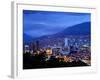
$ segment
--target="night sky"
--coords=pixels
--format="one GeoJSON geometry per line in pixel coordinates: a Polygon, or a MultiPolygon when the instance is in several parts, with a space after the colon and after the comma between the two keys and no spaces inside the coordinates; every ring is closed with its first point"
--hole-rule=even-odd
{"type": "Polygon", "coordinates": [[[34,38],[40,37],[46,35],[54,34],[59,32],[71,26],[85,22],[89,22],[91,20],[90,17],[91,16],[90,13],[79,13],[63,12],[58,12],[42,11],[35,11],[27,10],[23,10],[23,30],[24,34],[26,34],[34,38]]]}

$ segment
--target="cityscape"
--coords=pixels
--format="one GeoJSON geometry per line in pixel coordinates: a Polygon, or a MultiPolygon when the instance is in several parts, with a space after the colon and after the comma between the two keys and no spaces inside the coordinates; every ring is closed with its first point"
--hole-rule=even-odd
{"type": "Polygon", "coordinates": [[[22,23],[24,24],[23,29],[24,30],[23,33],[23,69],[32,69],[47,68],[51,68],[68,67],[78,67],[87,66],[91,66],[91,27],[90,14],[88,13],[80,13],[62,12],[56,12],[42,11],[38,11],[24,10],[23,13],[24,18],[23,19],[24,22],[22,23]],[[72,19],[75,18],[76,18],[76,22],[72,19]]]}

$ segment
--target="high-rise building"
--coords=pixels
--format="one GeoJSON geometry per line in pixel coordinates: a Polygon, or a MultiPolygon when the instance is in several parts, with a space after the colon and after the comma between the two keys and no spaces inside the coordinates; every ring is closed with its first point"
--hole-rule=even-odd
{"type": "Polygon", "coordinates": [[[24,48],[25,51],[23,52],[27,53],[28,51],[28,54],[30,50],[29,49],[29,45],[25,45],[24,48]]]}
{"type": "Polygon", "coordinates": [[[34,42],[32,43],[33,51],[33,52],[39,50],[39,41],[34,42]]]}
{"type": "Polygon", "coordinates": [[[64,43],[65,41],[65,45],[63,46],[68,47],[68,38],[65,38],[64,43]]]}
{"type": "Polygon", "coordinates": [[[36,41],[36,49],[39,50],[39,41],[36,41]]]}

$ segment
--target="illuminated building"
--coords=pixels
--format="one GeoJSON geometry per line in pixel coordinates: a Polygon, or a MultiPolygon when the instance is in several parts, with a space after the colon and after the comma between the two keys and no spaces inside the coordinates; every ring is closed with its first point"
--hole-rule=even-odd
{"type": "Polygon", "coordinates": [[[25,45],[24,48],[25,52],[24,50],[25,53],[29,53],[30,49],[29,51],[29,45],[25,45]]]}
{"type": "Polygon", "coordinates": [[[61,46],[60,51],[59,49],[60,53],[65,54],[69,54],[70,52],[69,43],[69,39],[68,38],[64,38],[64,46],[61,46]]]}
{"type": "Polygon", "coordinates": [[[51,48],[47,48],[46,51],[46,61],[48,61],[51,57],[52,53],[52,49],[51,48]]]}
{"type": "Polygon", "coordinates": [[[72,62],[73,61],[71,57],[67,56],[62,57],[64,58],[64,62],[72,62]]]}
{"type": "Polygon", "coordinates": [[[48,55],[52,55],[52,49],[51,48],[47,48],[46,51],[47,56],[48,55]]]}
{"type": "Polygon", "coordinates": [[[68,47],[68,38],[65,38],[65,47],[68,47]]]}

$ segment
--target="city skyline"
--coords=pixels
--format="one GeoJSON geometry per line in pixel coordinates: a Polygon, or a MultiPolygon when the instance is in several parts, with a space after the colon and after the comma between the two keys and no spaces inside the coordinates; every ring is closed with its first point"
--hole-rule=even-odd
{"type": "Polygon", "coordinates": [[[45,11],[23,10],[23,69],[28,69],[45,68],[49,68],[66,67],[70,67],[87,66],[91,66],[91,14],[89,13],[83,13],[67,12],[45,11]]]}

